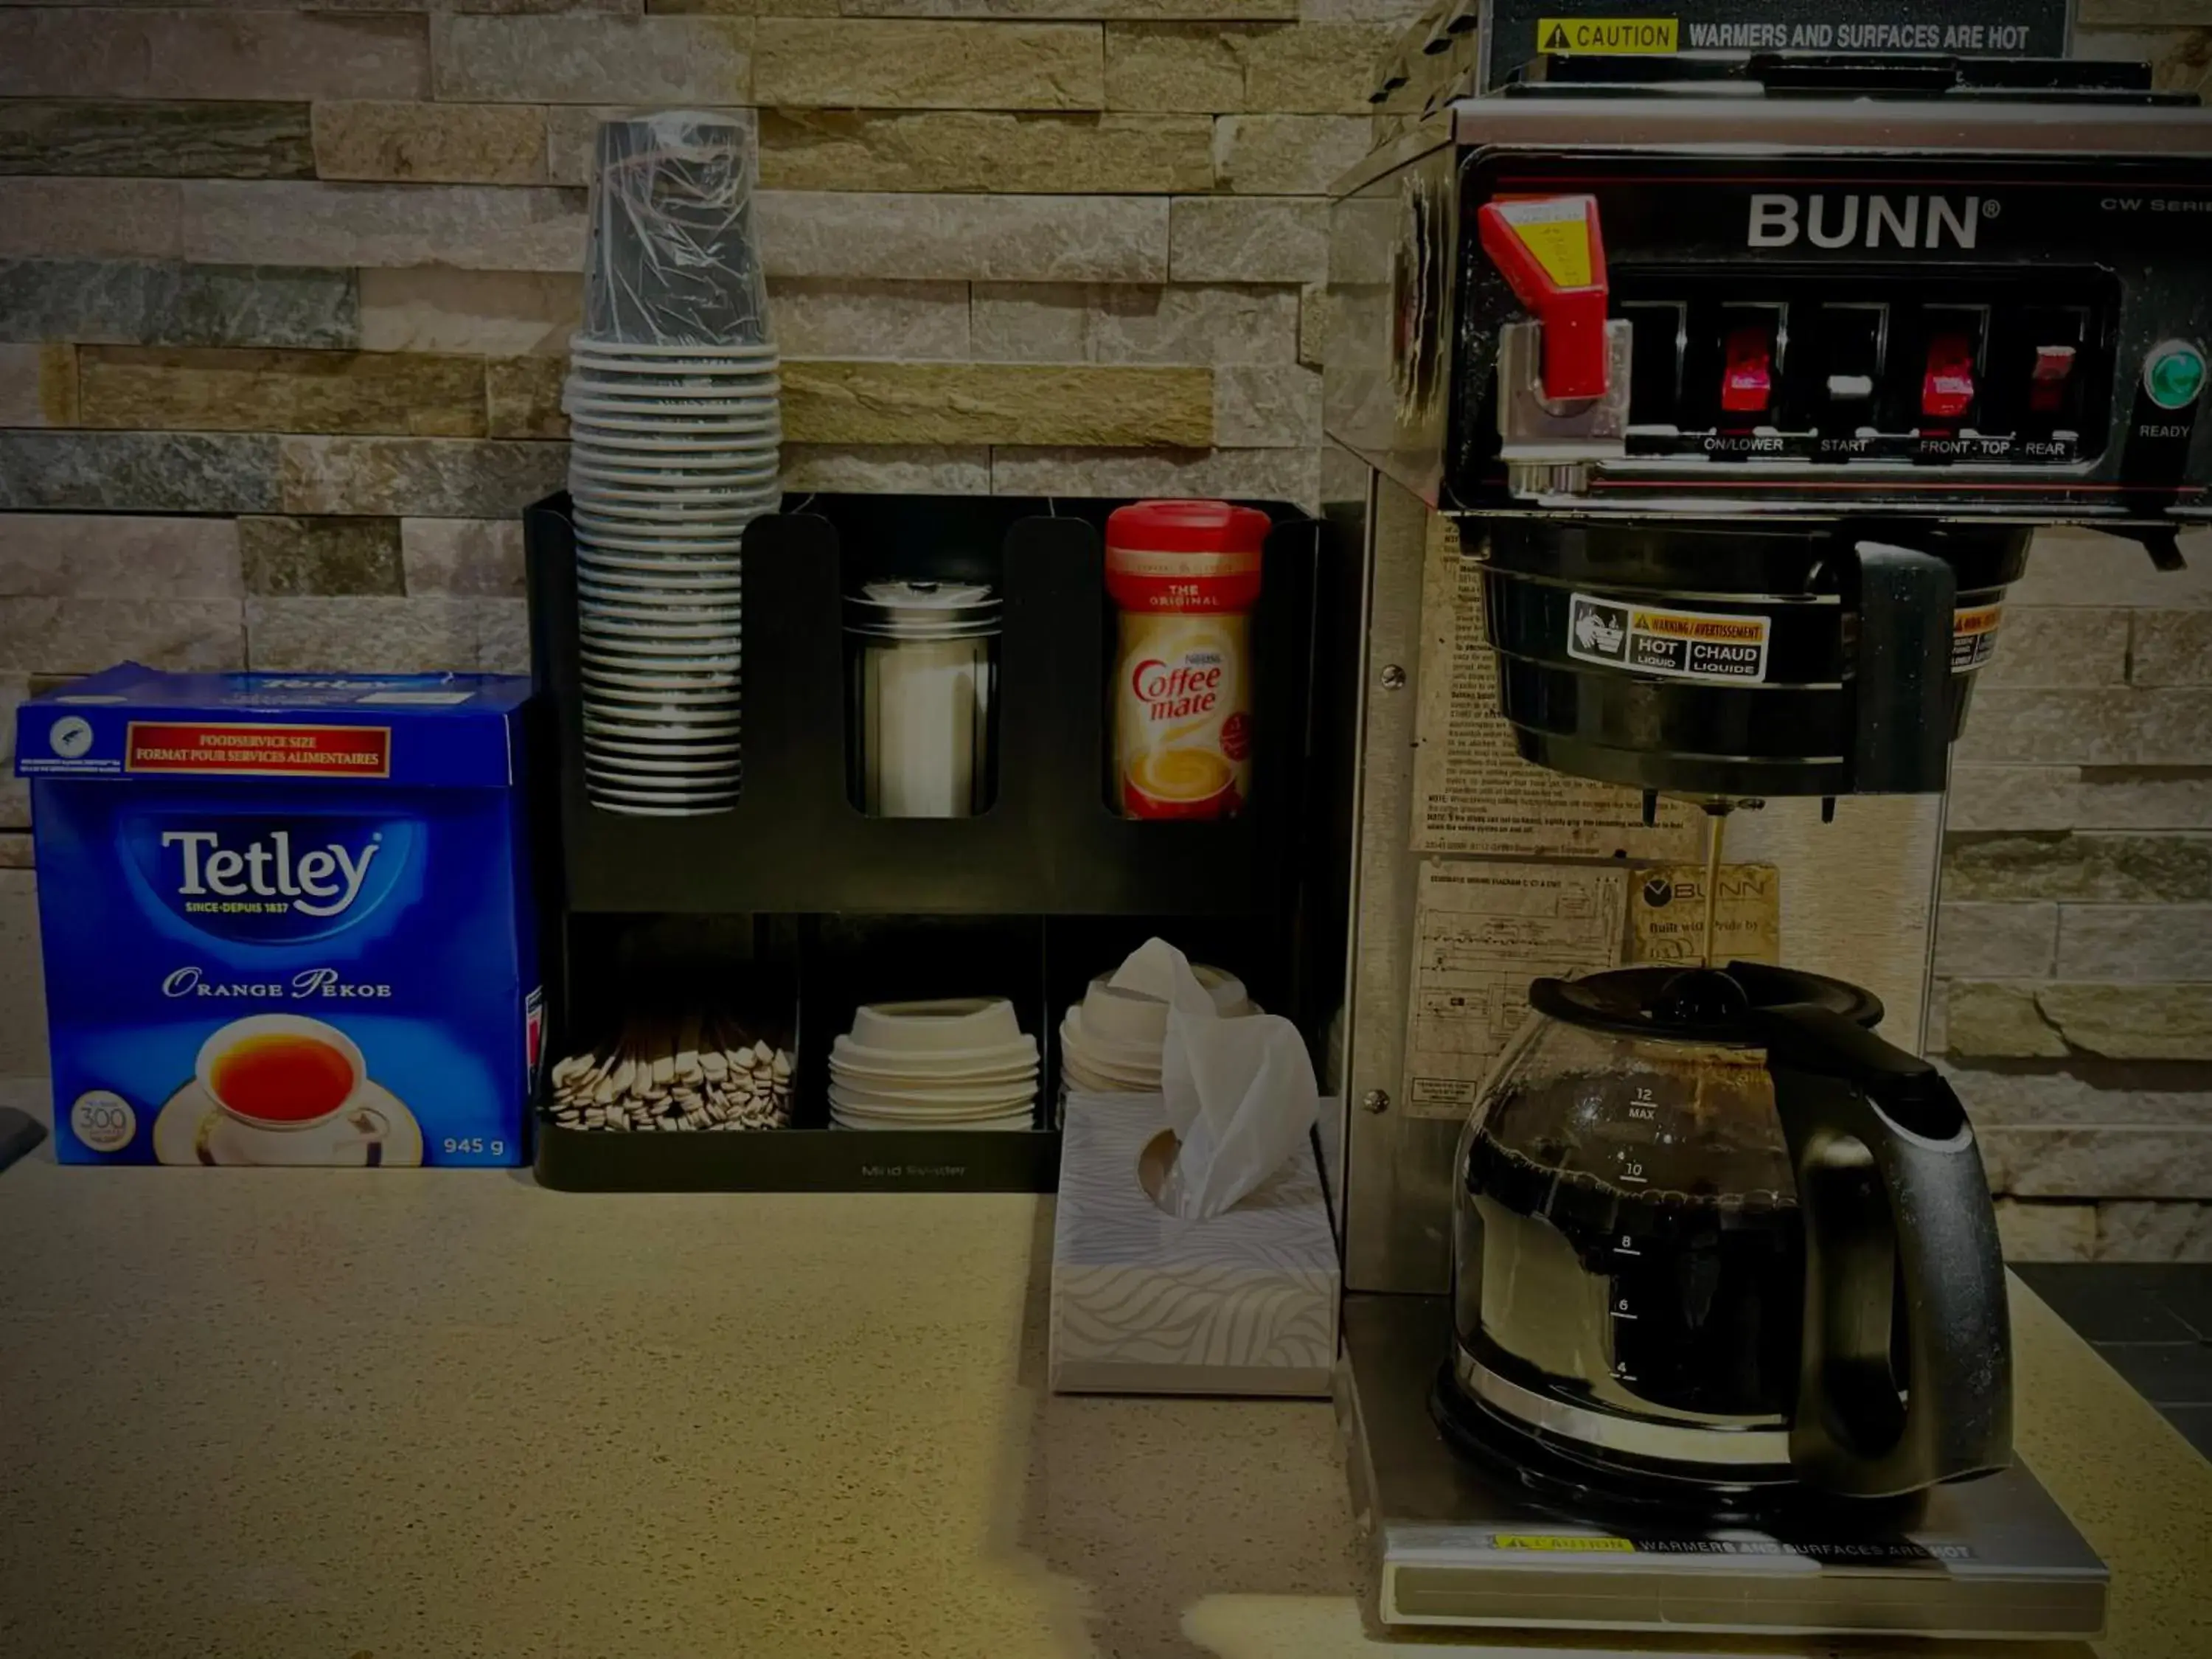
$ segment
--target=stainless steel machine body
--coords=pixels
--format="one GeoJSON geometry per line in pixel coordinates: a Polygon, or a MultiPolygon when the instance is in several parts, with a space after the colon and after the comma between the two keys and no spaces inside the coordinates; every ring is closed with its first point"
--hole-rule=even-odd
{"type": "MultiPolygon", "coordinates": [[[[2212,424],[2198,418],[2212,316],[2212,118],[2131,77],[2067,65],[1822,63],[1738,58],[1724,64],[1548,64],[1496,95],[1443,100],[1344,183],[1334,222],[1324,500],[1362,547],[1346,1000],[1328,1079],[1346,1106],[1323,1137],[1347,1285],[1340,1399],[1386,1622],[2039,1635],[2094,1632],[2101,1620],[2103,1571],[2025,1469],[1937,1492],[1896,1537],[1782,1538],[1668,1520],[1645,1540],[1609,1520],[1533,1513],[1510,1480],[1456,1462],[1427,1416],[1424,1393],[1444,1353],[1455,1146],[1484,1075],[1520,1022],[1532,978],[1686,957],[1676,903],[1698,893],[1704,819],[1683,798],[1761,804],[1732,818],[1719,908],[1772,959],[1868,987],[1891,1011],[1881,1035],[1916,1052],[1923,1036],[1948,750],[2035,526],[2094,524],[2173,561],[2177,530],[2212,520],[2212,424]],[[1478,243],[1484,210],[1530,202],[1553,224],[1580,198],[1601,228],[1600,328],[1582,318],[1585,370],[1610,369],[1597,397],[1556,396],[1548,321],[1478,243]],[[1649,670],[1569,640],[1591,600],[1682,635],[1754,641],[1759,672],[1649,670]]],[[[1529,238],[1546,275],[1574,289],[1578,258],[1529,238]]]]}

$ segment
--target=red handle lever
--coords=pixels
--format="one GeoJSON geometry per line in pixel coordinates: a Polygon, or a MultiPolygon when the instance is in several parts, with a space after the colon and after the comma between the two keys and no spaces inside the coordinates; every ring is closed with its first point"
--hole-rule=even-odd
{"type": "Polygon", "coordinates": [[[1543,328],[1542,385],[1545,397],[1554,401],[1601,398],[1608,391],[1608,354],[1606,329],[1608,293],[1603,246],[1596,201],[1587,195],[1492,202],[1479,209],[1478,232],[1481,245],[1522,304],[1543,328]]]}

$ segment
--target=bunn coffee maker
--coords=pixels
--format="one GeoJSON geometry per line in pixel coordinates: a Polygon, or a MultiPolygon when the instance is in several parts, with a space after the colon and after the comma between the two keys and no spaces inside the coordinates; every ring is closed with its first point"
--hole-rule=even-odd
{"type": "Polygon", "coordinates": [[[1424,18],[1377,74],[1391,140],[1340,185],[1333,222],[1325,502],[1361,545],[1346,998],[1328,1069],[1346,1118],[1325,1140],[1347,1286],[1338,1401],[1382,1623],[2065,1638],[2102,1628],[2105,1571],[2010,1447],[2009,1346],[1994,1221],[1965,1108],[1919,1053],[1948,756],[2038,529],[2091,526],[2177,563],[2177,532],[2211,518],[2212,441],[2198,418],[2212,326],[2212,119],[2135,66],[2069,62],[2064,7],[1936,8],[1902,25],[1837,6],[1683,7],[1660,39],[1583,7],[1469,2],[1424,18]]]}

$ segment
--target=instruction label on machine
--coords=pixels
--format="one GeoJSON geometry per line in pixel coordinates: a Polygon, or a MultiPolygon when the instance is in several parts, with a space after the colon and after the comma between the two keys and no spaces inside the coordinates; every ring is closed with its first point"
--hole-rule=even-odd
{"type": "MultiPolygon", "coordinates": [[[[1634,872],[1630,884],[1626,962],[1632,964],[1698,963],[1705,953],[1705,867],[1702,864],[1651,866],[1634,872]]],[[[1744,960],[1778,965],[1780,961],[1780,871],[1771,864],[1723,864],[1719,867],[1714,897],[1711,957],[1715,963],[1744,960]]]]}
{"type": "Polygon", "coordinates": [[[1618,868],[1425,860],[1419,870],[1405,1072],[1409,1115],[1425,1118],[1464,1118],[1492,1065],[1528,1012],[1527,991],[1532,979],[1589,972],[1617,966],[1621,951],[1628,872],[1618,868]]]}
{"type": "Polygon", "coordinates": [[[2002,617],[2002,605],[1990,604],[1973,607],[1954,610],[1949,666],[1953,674],[1971,672],[1983,666],[1992,655],[2002,617]]]}
{"type": "Polygon", "coordinates": [[[1457,532],[1443,515],[1432,515],[1425,556],[1410,845],[1418,852],[1614,857],[1654,861],[1695,858],[1702,847],[1702,814],[1680,799],[1662,798],[1655,825],[1644,824],[1639,792],[1554,773],[1521,758],[1510,726],[1498,711],[1497,659],[1486,641],[1480,563],[1462,553],[1457,532]]]}
{"type": "Polygon", "coordinates": [[[1484,90],[1492,90],[1541,55],[1604,55],[1785,51],[1835,52],[1940,52],[1949,54],[2065,57],[2070,49],[2072,21],[2070,0],[1947,0],[1939,7],[1899,0],[1655,0],[1653,15],[1636,15],[1634,0],[1479,0],[1484,90]]]}
{"type": "Polygon", "coordinates": [[[1765,617],[1661,609],[1576,592],[1571,599],[1567,650],[1572,658],[1635,672],[1696,680],[1754,684],[1765,678],[1770,622],[1765,617]]]}

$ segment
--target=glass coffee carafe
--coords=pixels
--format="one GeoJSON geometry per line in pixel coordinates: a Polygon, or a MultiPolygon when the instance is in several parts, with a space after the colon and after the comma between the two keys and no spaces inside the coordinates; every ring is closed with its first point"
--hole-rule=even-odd
{"type": "Polygon", "coordinates": [[[1955,1096],[1930,1065],[1874,1036],[1879,1000],[1842,981],[1756,964],[1720,969],[1638,968],[1531,986],[1531,1013],[1487,1079],[1460,1144],[1455,1196],[1452,1367],[1437,1398],[1446,1430],[1581,1484],[1672,1495],[1709,1493],[1888,1497],[2002,1468],[2010,1460],[2009,1334],[1994,1214],[1973,1137],[1955,1096]]]}

